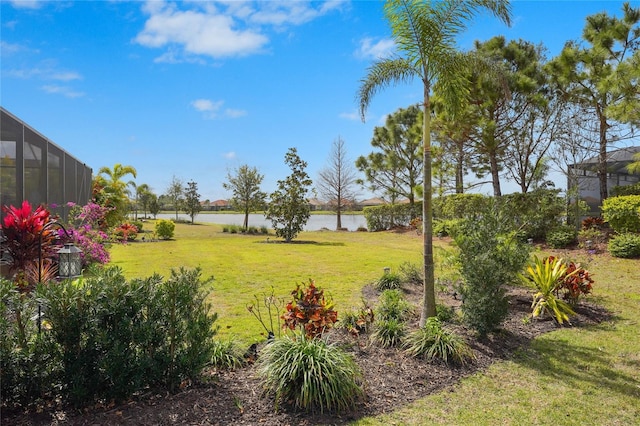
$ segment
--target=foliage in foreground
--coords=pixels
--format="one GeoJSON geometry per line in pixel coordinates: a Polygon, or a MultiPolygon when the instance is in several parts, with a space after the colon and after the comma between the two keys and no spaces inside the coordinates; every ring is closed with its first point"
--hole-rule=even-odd
{"type": "Polygon", "coordinates": [[[418,329],[410,333],[405,340],[405,350],[407,354],[416,357],[421,357],[428,360],[440,359],[446,363],[452,362],[457,364],[464,365],[468,362],[474,359],[474,354],[463,338],[451,331],[444,328],[440,320],[435,317],[430,317],[427,321],[424,327],[418,329]]]}
{"type": "Polygon", "coordinates": [[[215,315],[211,313],[202,288],[205,283],[198,269],[173,271],[168,279],[155,275],[149,278],[126,281],[118,268],[107,268],[94,277],[48,285],[39,285],[34,294],[19,294],[8,280],[0,281],[0,368],[2,372],[1,390],[4,403],[10,405],[30,405],[39,399],[52,400],[58,398],[77,406],[101,399],[122,399],[148,386],[160,386],[174,391],[183,380],[196,378],[212,356],[215,315]],[[39,321],[37,312],[40,303],[43,314],[39,321]]]}
{"type": "Polygon", "coordinates": [[[352,356],[338,347],[319,338],[308,339],[299,334],[292,338],[286,337],[277,339],[266,346],[261,352],[257,364],[257,370],[266,392],[275,395],[277,405],[290,402],[294,407],[308,411],[343,411],[353,408],[364,394],[362,386],[362,374],[352,356]]]}
{"type": "Polygon", "coordinates": [[[506,210],[500,208],[496,203],[493,208],[480,212],[474,217],[468,217],[459,227],[454,238],[460,250],[459,259],[464,284],[459,288],[464,301],[462,308],[464,321],[482,336],[496,329],[506,316],[508,308],[505,286],[517,281],[517,275],[528,261],[530,247],[518,240],[514,224],[509,220],[510,216],[506,210]]]}

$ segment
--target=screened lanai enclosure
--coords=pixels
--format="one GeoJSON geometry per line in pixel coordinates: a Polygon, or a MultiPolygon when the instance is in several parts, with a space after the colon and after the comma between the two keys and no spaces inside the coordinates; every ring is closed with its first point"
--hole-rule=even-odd
{"type": "Polygon", "coordinates": [[[69,210],[65,203],[70,202],[83,205],[90,201],[91,191],[92,169],[77,159],[5,109],[0,106],[0,205],[21,205],[24,200],[28,200],[33,206],[47,205],[52,214],[58,215],[65,221],[69,210]]]}

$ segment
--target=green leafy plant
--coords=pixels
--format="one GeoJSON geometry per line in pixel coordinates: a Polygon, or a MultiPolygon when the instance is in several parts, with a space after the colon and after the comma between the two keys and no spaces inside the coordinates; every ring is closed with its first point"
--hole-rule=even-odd
{"type": "Polygon", "coordinates": [[[333,303],[329,300],[325,299],[324,290],[316,287],[314,281],[310,279],[308,284],[298,284],[292,293],[293,299],[285,307],[286,313],[280,317],[284,322],[283,327],[294,331],[298,327],[303,330],[304,334],[307,338],[319,337],[327,330],[332,327],[337,320],[337,312],[333,308],[333,303]]]}
{"type": "Polygon", "coordinates": [[[403,282],[414,285],[421,285],[423,282],[423,277],[420,268],[416,265],[410,262],[405,262],[399,265],[399,273],[403,282]]]}
{"type": "Polygon", "coordinates": [[[562,282],[567,276],[567,266],[563,263],[561,259],[550,257],[542,260],[535,256],[533,263],[526,267],[526,275],[520,275],[521,279],[524,283],[533,283],[538,292],[534,295],[532,305],[532,317],[543,316],[547,311],[551,311],[557,322],[562,323],[569,320],[569,315],[574,315],[575,313],[569,304],[557,298],[556,294],[562,282]]]}
{"type": "Polygon", "coordinates": [[[602,209],[603,217],[617,233],[636,233],[640,232],[640,214],[638,213],[640,208],[640,195],[629,195],[625,196],[611,197],[603,200],[602,209]]]}
{"type": "Polygon", "coordinates": [[[612,256],[622,258],[636,258],[640,257],[640,234],[626,233],[618,234],[610,240],[608,244],[608,249],[612,256]]]}
{"type": "Polygon", "coordinates": [[[376,281],[375,286],[376,290],[381,291],[393,289],[399,289],[401,286],[401,279],[400,275],[392,272],[386,272],[376,281]]]}
{"type": "Polygon", "coordinates": [[[173,238],[175,227],[175,223],[171,220],[160,219],[156,222],[155,227],[155,231],[158,237],[162,239],[167,240],[173,238]]]}
{"type": "Polygon", "coordinates": [[[290,403],[296,408],[311,411],[343,411],[354,407],[358,400],[364,395],[362,374],[352,356],[333,344],[328,344],[322,339],[309,339],[298,333],[292,338],[284,337],[276,340],[263,348],[257,362],[257,371],[267,393],[274,394],[277,406],[282,403],[290,403]]]}
{"type": "Polygon", "coordinates": [[[387,320],[394,319],[402,322],[411,318],[414,314],[414,310],[412,306],[404,297],[401,291],[397,290],[384,290],[379,297],[379,302],[375,309],[376,315],[379,320],[387,320]]]}
{"type": "Polygon", "coordinates": [[[356,337],[363,333],[368,333],[375,319],[375,315],[373,310],[363,299],[361,308],[346,311],[342,316],[342,318],[339,323],[341,328],[345,328],[350,334],[356,337]]]}
{"type": "Polygon", "coordinates": [[[576,242],[578,232],[574,228],[569,226],[562,227],[557,228],[547,233],[546,240],[550,247],[557,249],[561,248],[565,248],[576,242]]]}
{"type": "Polygon", "coordinates": [[[451,331],[444,328],[438,318],[432,317],[427,320],[425,326],[409,334],[406,339],[405,344],[405,352],[414,357],[420,357],[429,360],[440,359],[448,364],[452,362],[457,364],[464,365],[475,358],[473,352],[463,338],[451,331]]]}
{"type": "Polygon", "coordinates": [[[380,319],[374,322],[373,326],[373,330],[370,337],[373,343],[382,347],[395,347],[400,345],[406,334],[406,327],[404,322],[395,318],[388,319],[380,319]]]}
{"type": "Polygon", "coordinates": [[[212,346],[210,363],[215,367],[225,369],[233,369],[242,366],[243,360],[239,354],[234,342],[231,338],[224,340],[214,340],[212,346]]]}
{"type": "Polygon", "coordinates": [[[492,208],[477,212],[478,217],[470,217],[460,224],[454,238],[459,250],[458,262],[463,282],[458,288],[464,301],[462,308],[464,321],[482,336],[495,330],[506,316],[509,309],[504,287],[517,281],[517,275],[528,261],[531,247],[516,237],[518,229],[510,213],[510,205],[502,205],[495,200],[492,208]]]}

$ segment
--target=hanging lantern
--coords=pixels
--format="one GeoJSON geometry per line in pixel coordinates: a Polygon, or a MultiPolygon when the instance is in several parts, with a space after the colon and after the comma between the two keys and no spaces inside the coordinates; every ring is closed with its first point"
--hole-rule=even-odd
{"type": "Polygon", "coordinates": [[[82,271],[81,250],[72,243],[65,243],[63,248],[59,249],[57,252],[59,256],[58,273],[60,279],[74,278],[80,276],[82,271]]]}

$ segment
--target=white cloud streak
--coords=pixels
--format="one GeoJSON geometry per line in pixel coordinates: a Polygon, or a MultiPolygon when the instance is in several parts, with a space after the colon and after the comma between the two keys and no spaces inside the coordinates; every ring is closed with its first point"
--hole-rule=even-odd
{"type": "Polygon", "coordinates": [[[372,38],[364,38],[360,40],[360,45],[355,53],[355,57],[362,59],[377,59],[386,58],[392,55],[395,50],[395,42],[390,39],[384,39],[376,40],[372,38]]]}
{"type": "Polygon", "coordinates": [[[270,41],[265,31],[270,27],[280,28],[301,25],[340,8],[347,2],[343,1],[329,1],[318,4],[304,1],[269,1],[241,2],[228,0],[216,2],[184,2],[180,3],[156,1],[148,1],[142,9],[149,16],[142,31],[137,35],[134,41],[146,47],[168,49],[155,61],[170,63],[188,61],[193,56],[204,56],[212,58],[221,58],[238,57],[265,52],[270,41]]]}

